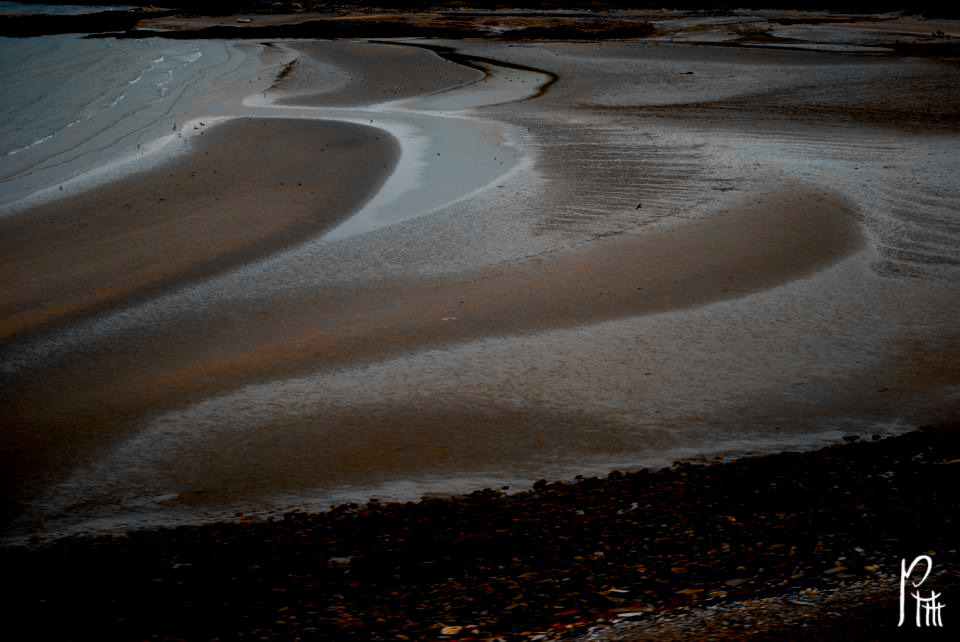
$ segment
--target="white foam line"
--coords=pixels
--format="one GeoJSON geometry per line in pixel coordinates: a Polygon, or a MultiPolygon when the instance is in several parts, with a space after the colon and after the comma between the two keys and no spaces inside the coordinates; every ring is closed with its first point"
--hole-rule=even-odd
{"type": "Polygon", "coordinates": [[[6,155],[14,155],[23,151],[26,151],[51,139],[55,137],[55,132],[48,135],[23,147],[15,149],[6,153],[6,155]]]}
{"type": "Polygon", "coordinates": [[[127,175],[153,168],[173,158],[189,151],[191,139],[200,133],[203,127],[194,131],[193,127],[202,121],[207,126],[230,120],[236,117],[201,117],[189,120],[178,128],[180,135],[172,133],[144,144],[138,150],[125,153],[90,170],[60,183],[35,192],[28,196],[4,207],[0,215],[18,211],[44,203],[51,202],[70,195],[97,187],[127,175]],[[178,148],[173,144],[178,141],[184,144],[178,148]]]}

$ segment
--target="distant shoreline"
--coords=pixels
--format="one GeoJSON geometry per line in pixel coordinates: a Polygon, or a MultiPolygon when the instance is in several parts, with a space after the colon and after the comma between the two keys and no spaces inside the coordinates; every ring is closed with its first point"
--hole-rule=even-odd
{"type": "Polygon", "coordinates": [[[574,11],[575,2],[565,11],[542,7],[532,10],[501,10],[483,11],[441,6],[424,6],[414,3],[408,10],[389,9],[376,12],[368,7],[338,6],[335,11],[312,11],[281,6],[268,13],[225,13],[218,9],[142,9],[74,15],[0,15],[0,37],[30,37],[67,33],[86,34],[90,38],[134,38],[253,40],[288,39],[374,39],[407,38],[458,40],[475,39],[511,42],[568,41],[669,40],[686,29],[672,25],[678,20],[700,22],[726,18],[744,28],[737,38],[723,40],[695,39],[689,44],[749,47],[770,45],[790,48],[790,41],[781,42],[761,25],[765,21],[773,26],[810,25],[866,27],[900,29],[905,20],[915,25],[890,37],[885,53],[915,56],[960,57],[960,41],[950,27],[960,16],[960,10],[905,9],[896,5],[843,7],[804,5],[802,9],[785,8],[733,9],[709,4],[682,4],[675,9],[659,9],[660,5],[623,10],[619,7],[574,11]]]}

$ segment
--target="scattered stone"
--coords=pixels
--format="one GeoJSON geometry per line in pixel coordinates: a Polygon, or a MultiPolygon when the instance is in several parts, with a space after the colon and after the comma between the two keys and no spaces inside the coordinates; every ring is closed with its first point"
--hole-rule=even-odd
{"type": "MultiPolygon", "coordinates": [[[[960,458],[960,438],[957,429],[933,428],[886,439],[834,446],[808,453],[785,453],[712,464],[683,462],[662,470],[618,471],[605,477],[582,477],[575,482],[538,481],[531,492],[482,489],[464,496],[399,503],[386,501],[339,505],[322,514],[292,511],[274,519],[239,514],[233,522],[131,532],[121,537],[70,537],[52,541],[35,540],[35,548],[0,547],[0,563],[6,581],[18,589],[4,606],[32,625],[35,639],[260,639],[293,639],[306,632],[314,639],[436,639],[440,636],[518,642],[533,635],[567,639],[603,622],[638,620],[652,631],[668,620],[689,622],[688,635],[662,639],[704,639],[704,622],[731,617],[726,639],[737,639],[792,608],[795,627],[807,624],[812,633],[776,639],[833,639],[831,608],[847,617],[869,607],[860,603],[859,583],[876,582],[892,602],[876,612],[896,613],[897,579],[902,557],[956,549],[960,467],[937,463],[960,458]],[[828,607],[831,591],[853,596],[847,608],[828,607]]],[[[947,595],[960,593],[955,555],[940,554],[928,583],[947,595]]],[[[883,637],[875,612],[866,611],[853,630],[860,637],[883,637]]],[[[619,634],[615,624],[608,639],[659,639],[619,634]]]]}

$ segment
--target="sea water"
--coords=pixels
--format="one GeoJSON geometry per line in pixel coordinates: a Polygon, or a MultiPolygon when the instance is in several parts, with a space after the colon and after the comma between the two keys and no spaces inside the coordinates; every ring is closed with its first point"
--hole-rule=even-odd
{"type": "Polygon", "coordinates": [[[0,38],[0,214],[37,192],[59,190],[65,182],[123,155],[135,155],[149,143],[175,132],[187,119],[204,113],[196,107],[210,93],[212,86],[226,78],[246,83],[240,76],[251,64],[250,48],[221,41],[200,41],[88,39],[73,34],[32,38],[0,38]]]}
{"type": "Polygon", "coordinates": [[[57,5],[35,4],[2,1],[0,5],[0,15],[6,14],[17,15],[45,14],[50,15],[78,15],[97,12],[127,10],[132,9],[132,6],[122,5],[105,6],[95,5],[57,5]]]}

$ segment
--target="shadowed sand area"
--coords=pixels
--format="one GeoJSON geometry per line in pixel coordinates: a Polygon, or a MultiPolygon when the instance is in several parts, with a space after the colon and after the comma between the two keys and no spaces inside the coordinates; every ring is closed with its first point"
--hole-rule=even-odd
{"type": "MultiPolygon", "coordinates": [[[[756,196],[700,222],[641,237],[602,240],[573,252],[532,258],[450,277],[381,283],[351,288],[319,288],[271,298],[268,292],[256,303],[214,305],[200,319],[192,316],[155,328],[151,337],[111,334],[109,338],[89,341],[80,351],[60,355],[7,386],[8,429],[3,435],[2,452],[8,461],[31,461],[32,467],[4,465],[18,477],[7,481],[20,490],[48,483],[124,432],[127,423],[159,409],[179,407],[240,386],[294,374],[362,363],[401,353],[488,336],[512,335],[681,308],[736,297],[805,276],[859,249],[863,241],[856,222],[838,198],[802,190],[756,196]],[[63,391],[51,400],[51,388],[63,391]]],[[[396,470],[398,451],[411,471],[464,436],[446,428],[457,421],[442,412],[432,419],[395,407],[386,411],[347,415],[320,438],[271,441],[260,443],[270,430],[243,439],[259,443],[257,461],[236,462],[281,489],[309,486],[341,475],[396,470]],[[396,449],[372,449],[361,445],[389,440],[401,423],[420,427],[394,442],[396,449]],[[354,453],[364,452],[359,465],[354,453]]],[[[500,433],[530,429],[531,416],[479,421],[490,429],[470,452],[473,466],[502,458],[500,433]]]]}
{"type": "Polygon", "coordinates": [[[396,162],[399,145],[390,135],[378,129],[333,121],[247,118],[199,128],[203,135],[193,135],[189,155],[153,169],[0,219],[0,338],[27,334],[115,309],[246,263],[330,230],[369,199],[378,189],[396,162]]]}
{"type": "Polygon", "coordinates": [[[229,306],[213,310],[201,323],[206,349],[202,359],[194,358],[198,346],[182,342],[185,332],[173,328],[157,369],[168,373],[162,379],[226,378],[237,384],[309,369],[379,359],[385,356],[485,336],[503,336],[678,309],[744,295],[805,276],[862,247],[858,225],[838,199],[806,191],[760,195],[704,221],[639,238],[601,240],[573,252],[544,255],[449,277],[375,282],[356,287],[323,287],[277,298],[265,297],[256,319],[237,315],[229,306]],[[245,340],[242,351],[231,349],[242,336],[245,340]]]}

